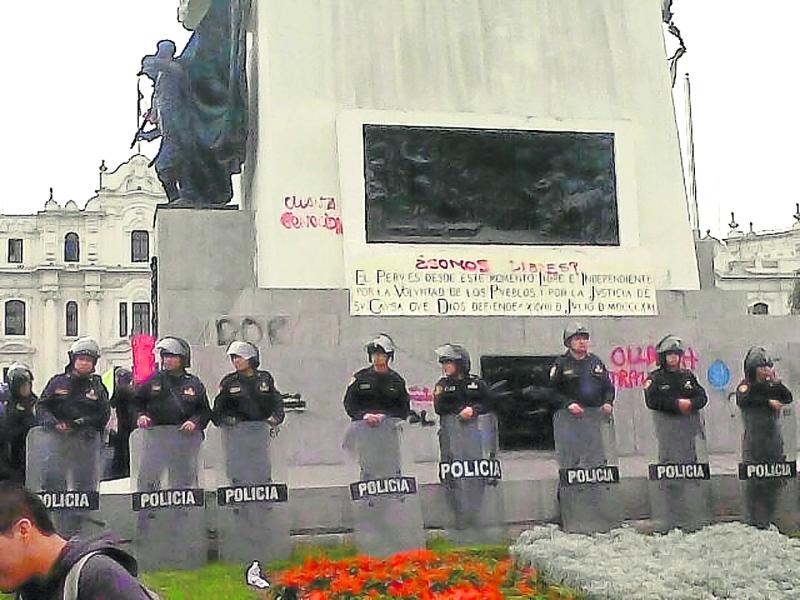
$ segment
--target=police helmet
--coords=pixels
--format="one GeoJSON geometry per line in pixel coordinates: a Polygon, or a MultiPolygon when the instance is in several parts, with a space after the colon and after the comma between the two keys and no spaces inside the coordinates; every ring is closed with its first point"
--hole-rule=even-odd
{"type": "Polygon", "coordinates": [[[132,381],[132,371],[124,367],[117,367],[114,371],[114,383],[115,387],[120,386],[129,386],[132,381]]]}
{"type": "Polygon", "coordinates": [[[589,336],[590,334],[588,327],[578,322],[573,322],[566,326],[563,331],[563,342],[564,346],[569,346],[569,340],[573,337],[577,335],[584,335],[589,336]]]}
{"type": "Polygon", "coordinates": [[[744,368],[745,374],[749,376],[753,374],[756,368],[764,366],[769,367],[773,367],[773,361],[764,347],[753,346],[748,351],[744,360],[744,368]]]}
{"type": "Polygon", "coordinates": [[[70,347],[68,352],[68,356],[71,364],[73,363],[75,358],[79,356],[88,356],[96,363],[100,355],[100,349],[98,343],[92,338],[86,336],[75,341],[70,347]]]}
{"type": "Polygon", "coordinates": [[[256,368],[260,365],[260,353],[258,348],[256,345],[249,342],[241,341],[233,341],[229,346],[227,350],[227,354],[229,357],[238,356],[250,361],[251,367],[256,368]]]}
{"type": "Polygon", "coordinates": [[[171,336],[167,336],[158,341],[155,347],[160,356],[167,354],[182,356],[182,366],[185,368],[191,366],[191,352],[189,344],[181,338],[171,336]]]}
{"type": "Polygon", "coordinates": [[[684,353],[683,340],[675,335],[669,334],[659,341],[656,347],[656,351],[660,356],[668,353],[675,353],[682,354],[684,353]]]}
{"type": "Polygon", "coordinates": [[[31,369],[25,364],[14,362],[9,368],[6,376],[8,384],[11,389],[18,389],[23,383],[32,383],[34,378],[33,377],[31,369]]]}
{"type": "Polygon", "coordinates": [[[462,373],[468,373],[471,368],[471,359],[469,353],[462,345],[448,343],[438,347],[435,351],[438,362],[441,364],[448,362],[452,362],[458,365],[462,373]]]}
{"type": "Polygon", "coordinates": [[[380,333],[366,344],[366,349],[368,357],[371,361],[372,354],[377,351],[385,353],[390,359],[394,357],[395,347],[394,343],[390,336],[384,333],[380,333]]]}

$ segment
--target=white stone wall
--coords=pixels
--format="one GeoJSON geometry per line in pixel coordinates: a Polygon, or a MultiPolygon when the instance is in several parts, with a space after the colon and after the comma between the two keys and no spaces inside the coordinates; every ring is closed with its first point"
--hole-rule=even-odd
{"type": "Polygon", "coordinates": [[[36,380],[35,390],[39,391],[48,378],[64,366],[67,350],[75,338],[66,336],[66,303],[73,300],[78,306],[78,334],[96,337],[104,353],[98,368],[104,370],[111,365],[131,365],[129,338],[120,336],[119,302],[128,302],[128,332],[132,324],[132,302],[150,302],[150,262],[131,262],[131,232],[137,230],[148,231],[150,239],[149,255],[154,253],[153,221],[156,204],[164,198],[161,187],[148,163],[148,157],[136,155],[113,171],[104,174],[102,187],[81,210],[73,200],[62,204],[52,199],[36,215],[0,216],[0,368],[9,366],[13,361],[23,361],[32,367],[36,380]],[[25,335],[9,335],[5,326],[5,302],[16,299],[23,300],[26,306],[25,335]],[[78,234],[80,243],[79,263],[64,261],[64,238],[69,231],[78,234]],[[8,239],[23,239],[23,263],[8,263],[8,239]]]}
{"type": "MultiPolygon", "coordinates": [[[[251,61],[251,86],[257,99],[252,116],[256,160],[249,161],[245,203],[256,211],[259,286],[270,288],[343,288],[346,282],[345,250],[350,232],[364,232],[362,202],[363,169],[341,159],[354,153],[352,131],[347,132],[353,111],[369,111],[370,117],[385,121],[436,123],[455,120],[489,128],[503,123],[511,127],[574,130],[594,126],[620,134],[620,205],[622,246],[608,253],[622,264],[645,264],[653,271],[659,289],[698,289],[699,282],[681,170],[679,149],[662,28],[660,0],[532,0],[528,1],[490,0],[333,0],[262,0],[258,3],[251,61]],[[344,236],[325,228],[292,228],[281,222],[287,196],[305,199],[336,198],[336,208],[329,213],[343,218],[344,236]],[[668,240],[670,252],[661,250],[668,240]]],[[[436,245],[405,245],[410,254],[436,251],[436,245]]],[[[389,251],[377,243],[371,251],[389,251]]]]}

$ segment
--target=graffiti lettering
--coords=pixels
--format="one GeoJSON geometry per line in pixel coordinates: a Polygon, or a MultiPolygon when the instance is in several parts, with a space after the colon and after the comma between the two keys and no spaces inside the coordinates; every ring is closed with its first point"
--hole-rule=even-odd
{"type": "Polygon", "coordinates": [[[316,198],[310,196],[305,198],[293,195],[284,197],[283,203],[286,210],[280,217],[280,223],[286,230],[309,229],[320,229],[333,232],[337,235],[343,235],[343,226],[340,216],[336,214],[337,204],[335,197],[331,196],[320,196],[316,198]]]}
{"type": "Polygon", "coordinates": [[[316,199],[312,197],[303,198],[293,195],[284,197],[284,207],[289,210],[297,210],[318,209],[324,211],[331,211],[336,210],[336,201],[334,197],[330,196],[320,196],[316,199]]]}
{"type": "Polygon", "coordinates": [[[251,317],[238,318],[222,317],[215,322],[218,346],[226,346],[235,341],[245,341],[258,344],[266,340],[272,347],[280,343],[280,332],[288,322],[284,316],[276,316],[264,321],[251,317]]]}
{"type": "Polygon", "coordinates": [[[415,268],[421,270],[428,269],[435,270],[437,269],[446,270],[450,269],[455,270],[462,270],[468,272],[487,273],[491,270],[487,259],[468,260],[461,259],[429,258],[420,257],[416,259],[415,268]]]}
{"type": "MultiPolygon", "coordinates": [[[[617,346],[612,349],[609,358],[611,379],[616,388],[629,389],[642,387],[648,376],[648,372],[656,367],[658,360],[658,354],[654,345],[642,345],[630,346],[617,346]]],[[[699,357],[693,348],[689,346],[682,357],[682,367],[694,371],[699,363],[699,357]]]]}
{"type": "Polygon", "coordinates": [[[509,261],[513,268],[511,272],[536,273],[542,273],[551,274],[572,272],[578,274],[579,263],[575,261],[560,263],[542,263],[509,261]]]}
{"type": "Polygon", "coordinates": [[[411,402],[425,403],[429,403],[433,402],[433,394],[431,389],[426,386],[409,386],[408,392],[411,402]]]}

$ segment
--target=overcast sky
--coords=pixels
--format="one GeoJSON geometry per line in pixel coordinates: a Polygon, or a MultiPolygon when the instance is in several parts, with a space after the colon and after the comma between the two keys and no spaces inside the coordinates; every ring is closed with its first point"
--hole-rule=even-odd
{"type": "MultiPolygon", "coordinates": [[[[33,212],[42,208],[51,186],[59,203],[74,199],[81,207],[97,187],[97,169],[102,159],[112,168],[130,156],[129,145],[136,127],[136,76],[142,55],[153,52],[158,39],[173,38],[181,49],[190,36],[176,20],[178,0],[14,0],[4,5],[0,39],[4,80],[0,102],[3,118],[2,161],[3,177],[0,210],[7,213],[33,212]]],[[[790,227],[799,193],[791,188],[792,176],[800,167],[795,138],[800,139],[800,95],[796,81],[798,76],[800,1],[778,0],[674,0],[673,11],[689,50],[679,64],[680,79],[675,91],[679,127],[683,136],[683,72],[691,73],[698,188],[701,228],[726,233],[731,210],[743,229],[753,220],[756,230],[790,227]]],[[[158,144],[142,145],[145,154],[155,152],[158,144]]]]}

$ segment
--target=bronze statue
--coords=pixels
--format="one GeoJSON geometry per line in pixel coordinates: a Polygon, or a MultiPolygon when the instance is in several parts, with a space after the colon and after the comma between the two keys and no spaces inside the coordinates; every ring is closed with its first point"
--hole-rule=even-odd
{"type": "Polygon", "coordinates": [[[158,42],[156,53],[143,58],[139,75],[147,76],[154,84],[151,106],[134,138],[134,145],[138,140],[151,141],[161,138],[161,145],[153,163],[171,206],[208,207],[226,205],[233,196],[231,176],[240,172],[244,160],[247,131],[246,115],[245,36],[246,0],[214,0],[180,56],[176,56],[176,46],[170,39],[158,42]]]}

